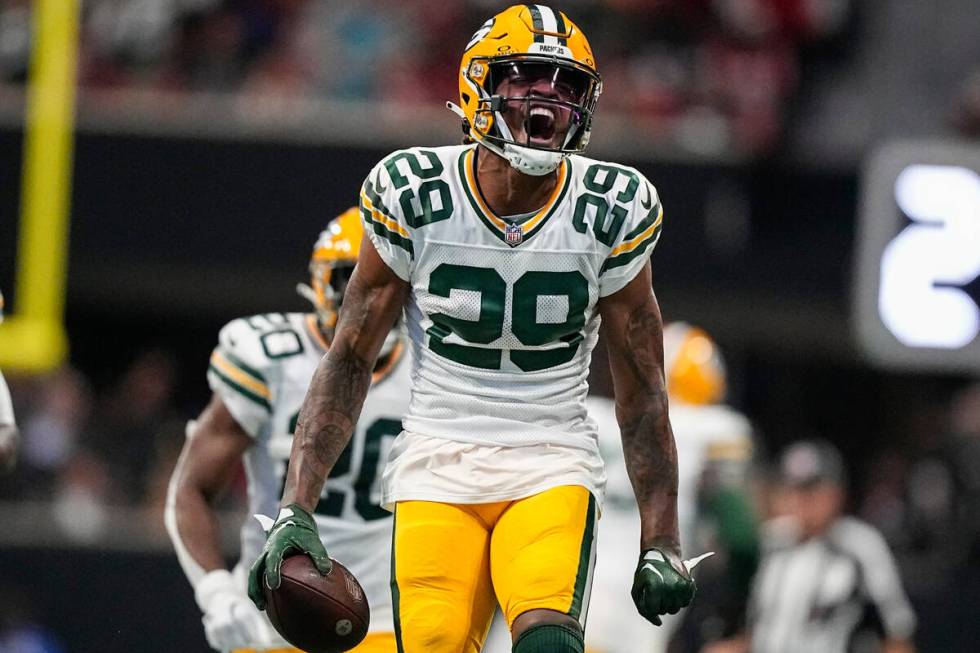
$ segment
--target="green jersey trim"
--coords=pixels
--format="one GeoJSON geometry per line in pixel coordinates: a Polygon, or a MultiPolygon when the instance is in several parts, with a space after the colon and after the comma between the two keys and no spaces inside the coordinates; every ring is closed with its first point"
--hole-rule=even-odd
{"type": "Polygon", "coordinates": [[[365,182],[361,198],[361,214],[366,224],[377,235],[384,238],[393,244],[407,251],[414,260],[414,246],[407,232],[398,222],[383,203],[370,180],[365,182]]]}
{"type": "Polygon", "coordinates": [[[594,536],[596,505],[594,496],[590,493],[584,531],[581,543],[578,568],[571,602],[568,613],[572,617],[577,619],[581,616],[586,585],[589,578],[592,559],[592,548],[594,536]]]}
{"type": "Polygon", "coordinates": [[[497,238],[511,246],[515,246],[526,242],[543,228],[561,205],[571,185],[572,165],[569,158],[562,162],[562,168],[556,188],[546,205],[527,220],[517,225],[510,225],[502,218],[496,215],[485,203],[480,196],[476,181],[476,147],[464,150],[460,155],[457,162],[460,183],[471,206],[480,220],[497,238]],[[521,231],[521,239],[516,242],[507,241],[507,226],[519,227],[521,231]]]}
{"type": "Polygon", "coordinates": [[[213,372],[222,382],[236,392],[271,413],[272,407],[269,401],[236,382],[215,365],[211,364],[209,367],[209,371],[213,372]]]}

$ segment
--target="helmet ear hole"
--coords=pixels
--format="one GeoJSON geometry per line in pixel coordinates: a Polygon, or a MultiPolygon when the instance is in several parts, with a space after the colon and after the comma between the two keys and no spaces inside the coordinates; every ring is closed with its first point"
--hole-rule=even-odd
{"type": "Polygon", "coordinates": [[[463,101],[464,105],[465,105],[469,104],[471,99],[469,94],[465,93],[461,93],[461,97],[463,101]]]}

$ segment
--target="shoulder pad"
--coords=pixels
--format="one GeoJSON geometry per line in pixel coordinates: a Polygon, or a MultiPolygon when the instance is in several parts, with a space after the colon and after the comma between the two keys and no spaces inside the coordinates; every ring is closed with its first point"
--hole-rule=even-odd
{"type": "Polygon", "coordinates": [[[449,183],[444,179],[452,175],[453,155],[461,151],[459,147],[421,148],[417,147],[397,151],[387,156],[372,169],[363,183],[360,195],[360,208],[366,232],[382,259],[401,279],[408,280],[414,260],[416,245],[416,230],[451,217],[453,212],[453,201],[449,183]],[[440,199],[435,204],[432,197],[436,193],[440,199]]]}
{"type": "MultiPolygon", "coordinates": [[[[604,297],[621,289],[644,267],[660,236],[663,218],[663,211],[657,191],[639,171],[631,167],[594,161],[583,174],[582,182],[585,192],[577,202],[594,203],[597,218],[593,228],[597,241],[607,248],[607,255],[600,268],[600,295],[604,297]]],[[[576,205],[575,220],[581,220],[579,207],[576,205]]]]}
{"type": "Polygon", "coordinates": [[[263,342],[264,334],[274,332],[277,321],[282,325],[289,326],[282,314],[265,314],[244,318],[236,319],[224,326],[219,333],[218,343],[211,356],[209,369],[226,383],[251,398],[262,399],[264,404],[270,402],[271,398],[268,370],[271,359],[267,352],[263,342]]]}

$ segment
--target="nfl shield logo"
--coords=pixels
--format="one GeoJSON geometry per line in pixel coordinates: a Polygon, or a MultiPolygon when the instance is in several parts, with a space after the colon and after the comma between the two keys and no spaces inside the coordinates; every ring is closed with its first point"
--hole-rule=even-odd
{"type": "Polygon", "coordinates": [[[515,246],[521,243],[523,239],[523,231],[520,225],[511,224],[506,226],[505,235],[505,239],[508,245],[515,246]]]}

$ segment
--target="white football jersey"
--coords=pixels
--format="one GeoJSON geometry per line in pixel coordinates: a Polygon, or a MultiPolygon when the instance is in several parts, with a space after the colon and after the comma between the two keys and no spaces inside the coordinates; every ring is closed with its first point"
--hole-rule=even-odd
{"type": "MultiPolygon", "coordinates": [[[[275,313],[234,320],[222,329],[208,369],[209,384],[244,430],[256,440],[244,456],[250,512],[274,517],[278,512],[295,426],[309,384],[326,347],[312,314],[275,313]]],[[[331,556],[345,564],[364,587],[371,610],[371,631],[393,631],[393,622],[389,584],[391,531],[391,514],[379,507],[381,472],[392,442],[402,429],[401,420],[408,406],[411,366],[405,345],[398,341],[377,370],[350,443],[333,468],[314,513],[324,545],[331,556]]],[[[241,534],[242,556],[238,566],[246,569],[261,551],[266,538],[257,521],[250,517],[244,521],[241,534]]]]}
{"type": "MultiPolygon", "coordinates": [[[[614,402],[606,397],[589,396],[587,409],[598,426],[600,448],[608,476],[605,506],[598,531],[597,558],[586,638],[589,649],[601,653],[622,653],[642,650],[651,653],[665,652],[671,634],[679,621],[679,616],[664,616],[662,628],[654,627],[635,611],[628,597],[639,552],[640,520],[634,494],[627,474],[614,402]]],[[[678,468],[678,516],[682,548],[687,558],[702,552],[691,550],[696,525],[699,486],[707,466],[725,461],[747,461],[752,449],[751,425],[743,415],[724,405],[694,406],[677,403],[670,406],[670,418],[677,448],[678,468]]]]}
{"type": "MultiPolygon", "coordinates": [[[[644,266],[661,232],[662,210],[656,191],[636,169],[570,155],[557,170],[557,184],[546,205],[518,226],[506,222],[487,206],[476,183],[476,158],[491,155],[476,145],[407,149],[392,154],[372,169],[361,190],[360,205],[366,228],[379,255],[398,276],[412,284],[405,319],[413,352],[413,394],[405,422],[406,438],[415,435],[475,445],[512,448],[546,446],[573,449],[597,458],[596,428],[585,409],[588,368],[600,321],[596,301],[623,288],[644,266]]],[[[496,485],[497,496],[509,490],[496,485]]]]}

